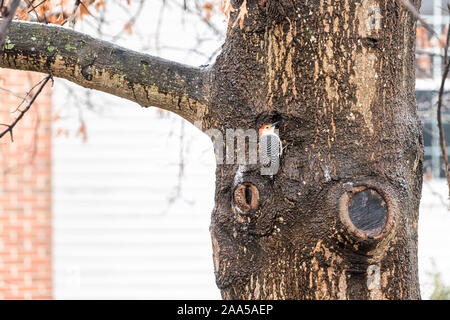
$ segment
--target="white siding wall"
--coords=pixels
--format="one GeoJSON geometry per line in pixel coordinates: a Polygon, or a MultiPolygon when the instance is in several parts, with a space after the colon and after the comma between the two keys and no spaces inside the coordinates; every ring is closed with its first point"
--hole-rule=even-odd
{"type": "Polygon", "coordinates": [[[448,188],[445,180],[436,180],[429,182],[424,182],[420,209],[419,224],[419,276],[423,298],[427,298],[431,293],[432,283],[430,273],[436,272],[440,272],[446,285],[450,286],[450,215],[448,197],[448,188]]]}
{"type": "Polygon", "coordinates": [[[66,128],[74,125],[70,138],[61,137],[54,139],[53,152],[53,227],[54,295],[56,299],[75,298],[147,298],[152,299],[175,298],[220,298],[219,292],[215,285],[210,239],[208,230],[214,195],[214,156],[208,137],[186,122],[183,152],[185,165],[180,194],[173,204],[169,199],[176,194],[180,164],[180,124],[182,120],[174,116],[162,118],[153,110],[147,110],[125,103],[119,108],[108,108],[107,115],[88,112],[83,115],[87,126],[89,140],[85,143],[75,137],[77,121],[57,124],[66,128]]]}

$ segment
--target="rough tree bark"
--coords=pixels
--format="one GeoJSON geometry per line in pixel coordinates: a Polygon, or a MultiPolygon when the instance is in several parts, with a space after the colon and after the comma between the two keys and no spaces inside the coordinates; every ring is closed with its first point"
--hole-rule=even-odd
{"type": "MultiPolygon", "coordinates": [[[[242,28],[229,28],[223,50],[213,66],[205,69],[191,68],[127,50],[66,29],[18,22],[13,22],[0,67],[46,72],[73,81],[83,86],[108,92],[145,105],[158,106],[179,114],[192,122],[201,119],[204,130],[214,128],[225,132],[226,128],[258,129],[264,124],[282,120],[280,135],[285,146],[279,173],[272,178],[261,175],[257,165],[218,164],[216,174],[216,204],[212,214],[211,231],[217,285],[226,299],[420,299],[417,265],[417,223],[422,181],[422,164],[423,160],[421,126],[417,114],[414,91],[414,56],[415,22],[408,12],[392,0],[247,0],[249,14],[242,28]]],[[[238,8],[242,1],[236,1],[233,7],[238,8]]]]}

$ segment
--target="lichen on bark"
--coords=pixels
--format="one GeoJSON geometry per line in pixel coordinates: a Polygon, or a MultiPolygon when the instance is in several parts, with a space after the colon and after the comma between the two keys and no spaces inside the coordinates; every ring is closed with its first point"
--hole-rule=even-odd
{"type": "MultiPolygon", "coordinates": [[[[262,176],[256,165],[217,163],[215,202],[211,220],[211,233],[216,281],[224,299],[420,299],[417,269],[417,232],[418,210],[421,191],[423,155],[421,129],[414,96],[414,54],[415,22],[395,0],[294,0],[266,1],[248,0],[243,28],[229,28],[223,48],[214,65],[207,69],[189,67],[131,51],[65,29],[14,22],[10,30],[11,47],[4,50],[0,66],[51,73],[87,87],[111,93],[145,105],[154,105],[175,112],[191,122],[201,120],[203,128],[225,133],[227,128],[248,130],[281,120],[280,137],[285,147],[279,172],[274,177],[262,176]],[[383,203],[387,204],[386,221],[375,230],[361,228],[348,214],[349,199],[361,190],[373,190],[377,195],[371,208],[382,210],[383,203]]],[[[233,4],[238,8],[243,1],[237,0],[233,4]]]]}

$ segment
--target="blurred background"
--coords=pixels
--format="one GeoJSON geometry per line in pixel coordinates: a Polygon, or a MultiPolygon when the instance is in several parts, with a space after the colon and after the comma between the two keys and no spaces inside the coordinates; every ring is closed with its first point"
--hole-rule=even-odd
{"type": "MultiPolygon", "coordinates": [[[[57,79],[52,90],[47,87],[15,130],[14,144],[6,137],[0,141],[0,299],[220,299],[220,294],[215,282],[209,231],[210,215],[214,205],[215,160],[212,145],[208,137],[180,117],[155,108],[144,108],[125,100],[82,88],[63,80],[57,79]]],[[[191,0],[130,0],[97,0],[72,28],[131,49],[196,66],[213,64],[223,42],[227,26],[219,1],[191,0]]],[[[450,216],[436,116],[436,102],[441,79],[441,49],[425,30],[417,27],[417,45],[416,94],[424,131],[425,157],[424,179],[419,226],[419,268],[423,299],[450,299],[450,216]]],[[[32,86],[41,79],[43,75],[0,69],[0,122],[6,122],[32,86]]],[[[440,34],[446,34],[450,17],[447,7],[448,0],[423,0],[421,12],[425,20],[440,34]]],[[[444,128],[450,146],[450,113],[447,94],[445,99],[444,128]]]]}

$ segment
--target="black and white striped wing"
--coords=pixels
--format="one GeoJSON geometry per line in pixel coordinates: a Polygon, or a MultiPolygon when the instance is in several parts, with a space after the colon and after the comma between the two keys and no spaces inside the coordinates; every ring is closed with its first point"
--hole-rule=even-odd
{"type": "Polygon", "coordinates": [[[263,166],[269,166],[277,162],[278,164],[281,150],[281,142],[278,136],[274,134],[268,134],[260,137],[260,161],[263,166]]]}

